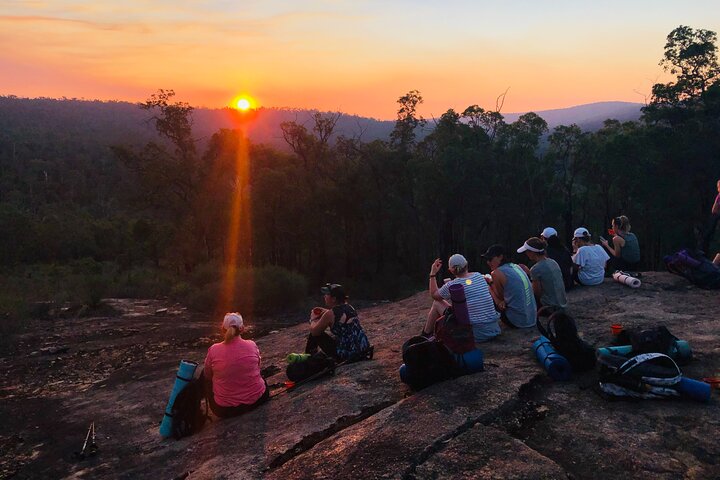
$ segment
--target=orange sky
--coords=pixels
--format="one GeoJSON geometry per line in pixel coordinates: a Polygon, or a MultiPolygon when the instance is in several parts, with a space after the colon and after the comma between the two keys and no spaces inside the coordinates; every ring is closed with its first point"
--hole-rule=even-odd
{"type": "Polygon", "coordinates": [[[308,108],[338,111],[385,119],[395,118],[396,99],[411,89],[419,89],[426,100],[421,113],[438,116],[451,107],[460,110],[472,104],[494,109],[496,97],[509,88],[503,113],[566,107],[589,102],[616,100],[643,102],[654,82],[665,79],[659,66],[666,35],[679,24],[719,31],[720,9],[715,2],[536,0],[499,2],[471,1],[432,2],[425,0],[387,2],[330,0],[300,1],[216,0],[212,1],[126,0],[122,2],[34,1],[4,0],[0,18],[0,95],[36,96],[141,101],[160,88],[173,88],[180,99],[198,106],[222,107],[243,91],[253,95],[261,106],[308,108]]]}

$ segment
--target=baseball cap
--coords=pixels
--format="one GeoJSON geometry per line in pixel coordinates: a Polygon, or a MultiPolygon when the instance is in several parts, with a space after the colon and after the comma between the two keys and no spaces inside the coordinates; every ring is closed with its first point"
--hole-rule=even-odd
{"type": "Polygon", "coordinates": [[[547,227],[541,232],[541,236],[545,238],[549,238],[553,236],[557,236],[557,232],[555,228],[551,227],[547,227]]]}
{"type": "Polygon", "coordinates": [[[574,238],[588,238],[591,236],[589,231],[584,227],[578,227],[574,232],[574,238]]]}
{"type": "Polygon", "coordinates": [[[224,329],[228,329],[233,326],[239,329],[243,327],[244,322],[242,316],[236,312],[226,313],[223,320],[223,325],[222,325],[224,329]]]}
{"type": "Polygon", "coordinates": [[[490,246],[487,250],[482,256],[485,260],[489,260],[502,255],[506,255],[506,250],[501,244],[495,244],[490,246]]]}
{"type": "Polygon", "coordinates": [[[468,263],[466,259],[463,255],[459,254],[454,254],[449,258],[448,265],[450,267],[457,267],[462,268],[467,267],[468,263]]]}
{"type": "Polygon", "coordinates": [[[546,246],[546,242],[541,239],[537,237],[532,237],[524,242],[523,246],[517,249],[517,253],[521,253],[529,251],[537,253],[544,253],[546,246]]]}
{"type": "Polygon", "coordinates": [[[347,298],[343,286],[339,284],[326,283],[321,289],[321,293],[325,295],[329,295],[335,298],[340,300],[344,300],[347,298]]]}

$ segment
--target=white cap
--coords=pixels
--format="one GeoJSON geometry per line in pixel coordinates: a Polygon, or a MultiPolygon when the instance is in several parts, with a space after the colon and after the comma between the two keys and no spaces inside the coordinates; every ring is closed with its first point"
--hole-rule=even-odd
{"type": "Polygon", "coordinates": [[[578,227],[574,232],[574,238],[577,238],[590,237],[590,232],[584,227],[578,227]]]}
{"type": "Polygon", "coordinates": [[[243,327],[244,322],[242,316],[236,312],[231,313],[227,313],[223,320],[223,328],[228,329],[233,326],[239,329],[243,327]]]}
{"type": "Polygon", "coordinates": [[[553,236],[557,236],[557,230],[552,227],[547,227],[542,231],[541,236],[547,239],[553,236]]]}
{"type": "Polygon", "coordinates": [[[449,258],[448,265],[450,267],[457,267],[462,268],[467,267],[468,263],[466,259],[463,255],[459,254],[454,254],[449,258]]]}

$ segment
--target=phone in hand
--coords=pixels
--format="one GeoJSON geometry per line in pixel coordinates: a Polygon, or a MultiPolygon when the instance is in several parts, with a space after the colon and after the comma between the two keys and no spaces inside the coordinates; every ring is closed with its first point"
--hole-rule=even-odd
{"type": "Polygon", "coordinates": [[[599,236],[600,241],[603,242],[607,242],[607,241],[603,236],[599,236]]]}

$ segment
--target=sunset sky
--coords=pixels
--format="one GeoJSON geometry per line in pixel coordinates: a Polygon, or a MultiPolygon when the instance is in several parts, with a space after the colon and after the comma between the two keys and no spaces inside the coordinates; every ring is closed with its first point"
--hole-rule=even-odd
{"type": "Polygon", "coordinates": [[[496,97],[509,88],[503,112],[542,110],[610,100],[643,102],[653,83],[666,79],[658,65],[667,34],[679,24],[720,31],[720,7],[717,1],[587,1],[583,0],[473,1],[381,1],[333,0],[317,1],[237,0],[191,1],[173,0],[76,1],[64,0],[32,1],[0,0],[0,95],[60,97],[138,101],[144,99],[159,88],[173,88],[181,99],[197,106],[223,107],[243,92],[252,95],[261,106],[308,108],[339,111],[384,119],[394,119],[397,97],[415,88],[426,98],[421,114],[437,116],[449,108],[461,110],[472,104],[494,109],[496,97]]]}

